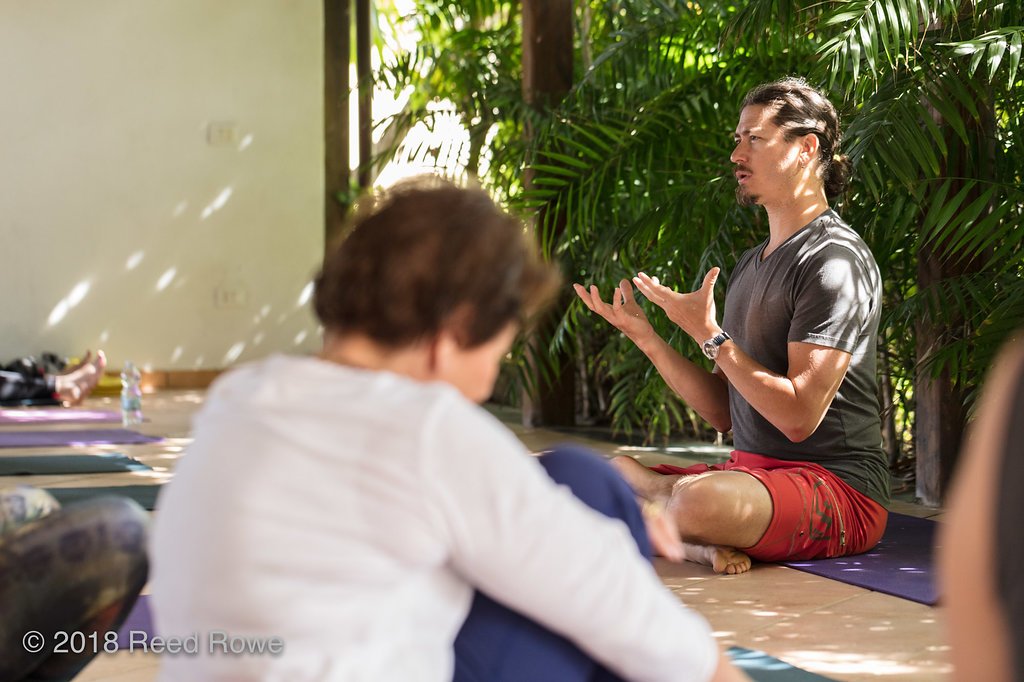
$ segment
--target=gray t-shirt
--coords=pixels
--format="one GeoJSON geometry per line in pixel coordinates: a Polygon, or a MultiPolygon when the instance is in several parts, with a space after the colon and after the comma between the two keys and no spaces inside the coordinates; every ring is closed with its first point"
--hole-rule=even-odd
{"type": "Polygon", "coordinates": [[[744,253],[734,269],[727,294],[722,326],[745,353],[774,373],[788,374],[788,342],[805,342],[851,352],[851,364],[819,428],[806,440],[795,444],[757,412],[735,389],[729,388],[730,406],[735,448],[784,460],[806,461],[820,464],[862,493],[883,505],[889,501],[889,476],[881,439],[880,408],[876,378],[876,340],[880,317],[881,281],[877,265],[867,245],[836,213],[829,209],[784,242],[766,258],[760,258],[768,241],[744,253]]]}

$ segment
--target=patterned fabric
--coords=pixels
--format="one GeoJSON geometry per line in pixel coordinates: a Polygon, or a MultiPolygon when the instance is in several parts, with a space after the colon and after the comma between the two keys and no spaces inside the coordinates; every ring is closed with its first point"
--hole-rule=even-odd
{"type": "Polygon", "coordinates": [[[41,518],[60,508],[59,502],[44,490],[27,486],[18,486],[12,488],[0,489],[0,536],[6,535],[22,525],[41,518]]]}
{"type": "Polygon", "coordinates": [[[46,492],[24,486],[0,490],[0,669],[0,680],[69,680],[86,665],[126,617],[146,581],[149,568],[146,553],[148,514],[132,501],[121,497],[101,497],[63,508],[46,492]],[[80,654],[52,654],[61,639],[75,632],[98,635],[99,647],[86,646],[80,654]],[[36,654],[26,651],[25,636],[34,632],[42,646],[36,654]]]}

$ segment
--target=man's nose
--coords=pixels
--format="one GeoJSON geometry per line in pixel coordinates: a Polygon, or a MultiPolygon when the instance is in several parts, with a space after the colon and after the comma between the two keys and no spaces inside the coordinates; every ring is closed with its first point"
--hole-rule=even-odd
{"type": "Polygon", "coordinates": [[[732,147],[732,154],[729,155],[729,161],[735,164],[741,163],[746,160],[746,149],[743,144],[743,140],[738,139],[732,147]]]}

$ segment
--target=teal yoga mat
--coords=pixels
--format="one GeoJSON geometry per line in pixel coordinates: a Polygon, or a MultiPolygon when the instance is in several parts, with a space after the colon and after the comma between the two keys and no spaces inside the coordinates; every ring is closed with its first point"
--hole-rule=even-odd
{"type": "Polygon", "coordinates": [[[47,447],[70,447],[107,444],[144,444],[158,442],[163,439],[124,429],[88,429],[31,431],[18,429],[13,431],[9,430],[0,431],[0,447],[6,448],[47,447]]]}
{"type": "Polygon", "coordinates": [[[735,646],[728,649],[726,653],[735,665],[742,670],[756,682],[831,682],[832,678],[825,677],[796,667],[760,651],[735,646]]]}
{"type": "Polygon", "coordinates": [[[133,485],[101,487],[51,488],[46,488],[47,492],[54,496],[63,507],[76,502],[101,496],[123,496],[132,499],[145,509],[150,510],[155,509],[157,498],[161,485],[154,485],[133,485]]]}
{"type": "Polygon", "coordinates": [[[107,453],[103,454],[69,454],[14,456],[0,456],[0,476],[35,475],[54,475],[88,473],[112,473],[136,471],[151,471],[150,467],[134,459],[119,453],[107,453]]]}

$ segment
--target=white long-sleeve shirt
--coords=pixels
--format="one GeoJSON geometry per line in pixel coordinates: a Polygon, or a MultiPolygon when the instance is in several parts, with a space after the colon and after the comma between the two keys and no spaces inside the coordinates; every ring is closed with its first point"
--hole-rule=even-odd
{"type": "Polygon", "coordinates": [[[215,384],[194,424],[194,440],[161,497],[154,528],[152,585],[157,631],[162,637],[197,637],[200,654],[164,654],[161,680],[383,680],[436,682],[452,679],[454,639],[466,617],[475,587],[565,636],[620,675],[635,680],[707,680],[714,673],[719,651],[703,618],[681,605],[639,555],[625,525],[595,512],[552,481],[516,438],[493,417],[446,384],[417,382],[399,375],[353,369],[316,359],[278,356],[234,370],[215,384]],[[238,655],[207,651],[210,635],[217,637],[280,638],[283,655],[238,655]]]}

